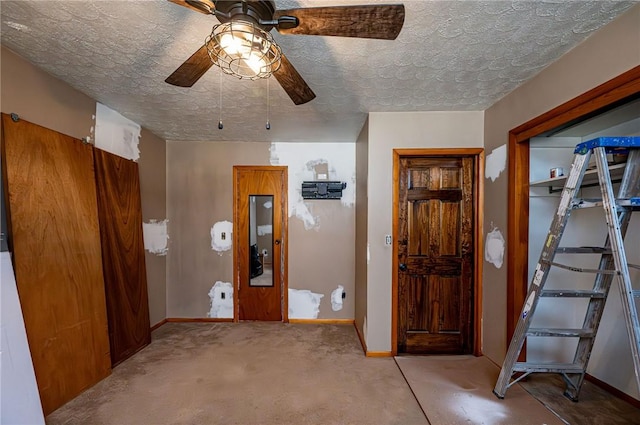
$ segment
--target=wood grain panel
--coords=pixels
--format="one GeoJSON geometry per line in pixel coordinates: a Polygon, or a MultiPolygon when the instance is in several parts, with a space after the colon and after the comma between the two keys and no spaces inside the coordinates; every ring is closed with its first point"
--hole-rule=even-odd
{"type": "Polygon", "coordinates": [[[435,158],[412,158],[399,159],[399,200],[398,223],[399,229],[398,262],[407,266],[400,270],[398,281],[398,350],[416,353],[468,353],[472,350],[473,330],[470,325],[472,316],[473,262],[474,219],[473,210],[474,193],[473,188],[474,162],[473,157],[435,158]],[[420,181],[422,187],[408,187],[411,179],[420,181]],[[424,179],[425,174],[429,176],[428,181],[424,179]]]}
{"type": "Polygon", "coordinates": [[[441,223],[439,247],[439,256],[459,256],[460,252],[459,248],[460,244],[460,205],[456,202],[440,202],[441,211],[440,216],[442,221],[441,223]]]}
{"type": "Polygon", "coordinates": [[[134,162],[95,148],[94,153],[102,252],[112,366],[117,365],[151,342],[146,274],[144,249],[138,164],[134,162]]]}
{"type": "Polygon", "coordinates": [[[460,189],[460,172],[459,168],[449,168],[443,167],[441,170],[441,178],[440,185],[439,189],[443,190],[444,189],[460,189]]]}
{"type": "Polygon", "coordinates": [[[286,167],[250,167],[234,166],[234,173],[234,275],[235,287],[238,288],[237,304],[239,320],[281,321],[286,319],[287,298],[286,266],[287,250],[287,178],[286,167]],[[273,195],[273,224],[272,231],[274,243],[272,251],[274,286],[268,287],[250,286],[249,247],[249,199],[250,195],[273,195]]]}
{"type": "MultiPolygon", "coordinates": [[[[470,261],[464,263],[462,268],[472,276],[474,281],[472,291],[462,295],[470,299],[473,306],[470,328],[473,334],[473,355],[482,355],[482,280],[483,258],[483,216],[481,207],[484,197],[484,150],[480,148],[444,148],[440,149],[393,149],[393,203],[392,216],[393,228],[392,247],[393,251],[392,262],[392,294],[391,337],[392,355],[405,350],[407,345],[407,340],[401,332],[401,323],[406,323],[406,309],[402,308],[400,303],[407,295],[407,286],[400,283],[403,271],[398,271],[402,259],[399,253],[404,252],[408,244],[404,232],[400,225],[400,217],[408,210],[407,205],[402,205],[401,185],[406,184],[409,179],[401,165],[404,158],[420,157],[423,161],[432,158],[440,160],[451,158],[463,158],[463,164],[467,157],[475,170],[470,174],[471,185],[473,193],[471,197],[471,224],[474,230],[470,236],[471,240],[471,250],[470,261]]],[[[468,242],[463,239],[463,245],[468,242]]]]}
{"type": "Polygon", "coordinates": [[[316,95],[284,54],[281,54],[281,64],[277,71],[273,73],[278,82],[296,105],[300,105],[308,102],[314,99],[316,95]]]}
{"type": "Polygon", "coordinates": [[[11,238],[16,278],[34,367],[45,416],[110,374],[111,369],[95,183],[94,176],[92,147],[72,138],[22,120],[15,122],[6,114],[2,114],[2,154],[5,190],[8,198],[7,212],[11,219],[11,238]]]}
{"type": "Polygon", "coordinates": [[[458,277],[439,276],[438,280],[440,299],[448,301],[440,303],[440,321],[438,329],[439,332],[447,332],[460,333],[461,329],[460,323],[461,299],[460,289],[463,284],[458,277]]]}
{"type": "Polygon", "coordinates": [[[363,5],[361,6],[339,6],[277,10],[273,17],[277,19],[282,16],[294,16],[298,18],[300,24],[294,28],[278,29],[281,34],[299,34],[367,38],[394,40],[400,32],[404,23],[405,13],[403,5],[363,5]]]}
{"type": "Polygon", "coordinates": [[[417,275],[412,275],[408,281],[408,294],[411,301],[407,307],[407,331],[425,331],[429,330],[430,316],[427,314],[431,311],[427,303],[429,302],[429,292],[430,288],[429,281],[425,276],[417,275]]]}

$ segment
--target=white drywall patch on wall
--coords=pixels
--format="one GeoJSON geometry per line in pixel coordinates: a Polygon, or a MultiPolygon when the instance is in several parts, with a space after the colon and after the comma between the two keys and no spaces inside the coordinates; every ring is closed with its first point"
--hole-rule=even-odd
{"type": "Polygon", "coordinates": [[[257,232],[258,236],[262,236],[270,234],[272,234],[272,225],[259,225],[261,226],[257,226],[257,232]]]}
{"type": "Polygon", "coordinates": [[[301,186],[303,181],[312,181],[324,177],[328,180],[346,182],[347,186],[340,201],[346,207],[353,207],[355,203],[355,143],[272,143],[270,150],[271,154],[270,165],[288,165],[288,193],[289,217],[296,217],[303,221],[306,229],[319,229],[318,217],[312,214],[312,203],[304,202],[301,193],[301,186]]]}
{"type": "Polygon", "coordinates": [[[487,234],[485,244],[485,260],[493,264],[497,268],[502,268],[505,246],[505,241],[502,234],[497,227],[487,234]]]}
{"type": "Polygon", "coordinates": [[[222,256],[222,252],[230,250],[232,245],[232,240],[233,224],[228,221],[222,221],[214,224],[211,230],[211,244],[212,250],[219,252],[222,256]]]}
{"type": "Polygon", "coordinates": [[[141,129],[140,125],[130,120],[113,110],[97,102],[96,107],[95,146],[98,148],[130,160],[137,161],[140,155],[139,146],[138,148],[141,129]]]}
{"type": "Polygon", "coordinates": [[[318,317],[320,304],[321,300],[325,295],[314,293],[309,290],[299,290],[288,288],[288,314],[289,318],[300,319],[315,319],[318,317]]]}
{"type": "Polygon", "coordinates": [[[216,281],[212,288],[210,290],[208,294],[210,298],[210,310],[207,315],[209,318],[233,318],[233,288],[231,283],[229,282],[216,281]]]}
{"type": "Polygon", "coordinates": [[[490,178],[492,182],[496,180],[499,176],[506,168],[507,150],[507,145],[505,144],[495,149],[486,157],[485,168],[485,174],[486,178],[490,178]]]}
{"type": "Polygon", "coordinates": [[[144,247],[149,252],[161,256],[167,255],[168,249],[168,239],[169,239],[167,227],[168,220],[166,219],[162,221],[154,220],[153,219],[148,222],[143,222],[143,231],[144,247]]]}
{"type": "Polygon", "coordinates": [[[344,288],[342,285],[338,285],[336,289],[332,291],[331,296],[331,302],[332,310],[334,311],[338,311],[342,309],[343,307],[343,299],[342,297],[344,292],[344,288]]]}

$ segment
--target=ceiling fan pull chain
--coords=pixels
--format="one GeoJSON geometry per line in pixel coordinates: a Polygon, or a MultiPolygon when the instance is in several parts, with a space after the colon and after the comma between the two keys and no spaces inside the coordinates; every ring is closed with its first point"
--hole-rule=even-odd
{"type": "Polygon", "coordinates": [[[270,121],[270,78],[271,77],[266,78],[267,82],[267,115],[266,126],[266,130],[271,130],[270,121]]]}
{"type": "Polygon", "coordinates": [[[219,116],[218,129],[221,130],[223,129],[222,114],[222,68],[220,68],[219,71],[219,116]]]}

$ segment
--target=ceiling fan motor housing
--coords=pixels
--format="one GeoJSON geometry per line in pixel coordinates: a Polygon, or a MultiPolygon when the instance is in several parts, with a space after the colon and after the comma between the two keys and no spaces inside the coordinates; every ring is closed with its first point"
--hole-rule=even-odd
{"type": "Polygon", "coordinates": [[[226,23],[230,21],[241,21],[250,22],[268,32],[273,28],[273,24],[265,25],[264,22],[273,21],[273,16],[276,10],[274,1],[269,0],[253,1],[226,1],[222,0],[215,3],[217,19],[222,23],[226,23]]]}

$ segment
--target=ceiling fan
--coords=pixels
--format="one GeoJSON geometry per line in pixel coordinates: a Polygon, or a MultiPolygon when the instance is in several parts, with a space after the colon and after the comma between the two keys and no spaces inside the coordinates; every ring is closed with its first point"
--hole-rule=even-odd
{"type": "Polygon", "coordinates": [[[335,6],[276,10],[274,0],[249,1],[245,0],[226,1],[204,0],[168,0],[194,11],[215,16],[222,24],[214,26],[212,33],[201,47],[165,80],[169,84],[184,87],[192,87],[215,62],[225,72],[241,78],[262,78],[273,75],[296,105],[307,103],[315,98],[315,94],[282,52],[269,33],[274,28],[282,34],[320,35],[393,40],[397,37],[404,23],[405,12],[403,4],[384,5],[335,6]],[[243,49],[252,50],[250,56],[245,55],[238,60],[243,49]],[[249,70],[250,77],[236,69],[249,70]],[[244,43],[238,48],[238,39],[244,43]]]}

